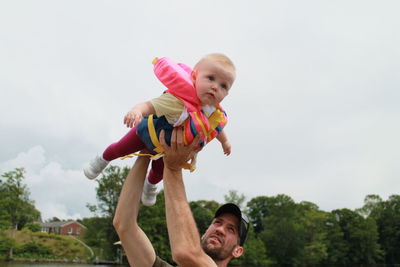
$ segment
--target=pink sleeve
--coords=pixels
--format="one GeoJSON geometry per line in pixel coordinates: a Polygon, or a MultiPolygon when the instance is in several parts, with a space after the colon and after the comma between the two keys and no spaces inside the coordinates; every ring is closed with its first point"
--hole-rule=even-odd
{"type": "Polygon", "coordinates": [[[191,77],[192,69],[188,66],[182,63],[177,63],[166,57],[164,57],[157,60],[154,65],[154,72],[158,79],[167,87],[169,92],[179,98],[183,98],[192,103],[199,103],[191,77]]]}

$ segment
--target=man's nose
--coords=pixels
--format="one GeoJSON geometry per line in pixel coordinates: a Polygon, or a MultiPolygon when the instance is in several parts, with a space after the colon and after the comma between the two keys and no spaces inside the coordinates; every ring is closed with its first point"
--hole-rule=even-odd
{"type": "Polygon", "coordinates": [[[224,231],[224,227],[221,225],[217,227],[216,226],[215,232],[219,235],[223,235],[225,230],[224,231]]]}

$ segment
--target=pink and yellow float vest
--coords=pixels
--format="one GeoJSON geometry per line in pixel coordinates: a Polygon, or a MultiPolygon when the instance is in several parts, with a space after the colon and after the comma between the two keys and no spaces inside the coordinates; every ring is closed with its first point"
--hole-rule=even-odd
{"type": "MultiPolygon", "coordinates": [[[[193,139],[198,133],[202,133],[202,137],[199,143],[199,147],[202,147],[216,137],[221,130],[223,129],[227,122],[227,117],[225,112],[219,104],[208,119],[202,110],[201,103],[197,96],[195,88],[191,78],[192,69],[188,66],[182,63],[177,63],[168,58],[164,57],[159,59],[157,58],[153,59],[154,68],[154,72],[157,78],[168,88],[166,92],[170,93],[182,101],[187,110],[189,116],[183,124],[184,128],[184,138],[185,144],[191,143],[193,139]]],[[[159,142],[153,122],[153,115],[150,115],[147,121],[147,125],[148,131],[151,141],[154,146],[154,151],[162,154],[163,150],[159,142]]]]}

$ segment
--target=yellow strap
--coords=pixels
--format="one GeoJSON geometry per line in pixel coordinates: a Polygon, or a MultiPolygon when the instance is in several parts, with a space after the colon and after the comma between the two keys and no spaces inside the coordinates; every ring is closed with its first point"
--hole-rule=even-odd
{"type": "MultiPolygon", "coordinates": [[[[164,155],[160,153],[155,155],[151,154],[141,153],[132,153],[119,158],[122,160],[127,159],[127,158],[131,158],[135,156],[149,156],[151,160],[156,160],[164,156],[164,155]]],[[[183,165],[183,169],[191,170],[189,171],[192,172],[196,170],[196,167],[187,162],[183,165]]]]}
{"type": "Polygon", "coordinates": [[[151,140],[154,146],[155,146],[154,151],[158,152],[156,153],[161,153],[164,151],[158,140],[156,132],[154,127],[153,118],[153,114],[152,114],[148,116],[148,129],[150,137],[151,140]]]}
{"type": "Polygon", "coordinates": [[[188,162],[184,164],[182,168],[187,169],[185,170],[190,170],[190,172],[192,172],[196,170],[196,167],[191,164],[188,162]]]}
{"type": "MultiPolygon", "coordinates": [[[[151,160],[156,160],[162,157],[163,157],[163,153],[164,149],[163,148],[160,144],[158,140],[154,126],[153,119],[153,114],[152,114],[148,116],[148,127],[150,138],[154,146],[155,146],[154,151],[159,152],[156,155],[143,153],[132,153],[122,157],[119,158],[123,160],[127,158],[131,158],[134,156],[149,156],[151,160]]],[[[185,163],[183,167],[184,169],[188,169],[192,172],[197,168],[189,163],[185,163]]],[[[204,131],[204,126],[203,129],[204,131]]]]}
{"type": "Polygon", "coordinates": [[[153,65],[155,65],[158,60],[158,57],[155,57],[152,62],[153,65]]]}
{"type": "Polygon", "coordinates": [[[120,157],[121,160],[128,159],[126,158],[131,158],[135,156],[147,156],[151,157],[155,155],[150,154],[142,153],[144,154],[138,153],[132,153],[127,155],[126,155],[122,157],[120,157]]]}
{"type": "Polygon", "coordinates": [[[226,119],[224,118],[223,113],[220,109],[216,109],[211,115],[208,119],[209,119],[210,126],[210,130],[211,132],[218,126],[220,122],[226,123],[226,119]]]}
{"type": "Polygon", "coordinates": [[[200,125],[202,129],[204,135],[205,133],[208,141],[209,138],[209,134],[206,130],[204,125],[202,121],[198,116],[197,112],[193,112],[195,116],[196,119],[200,125]]]}

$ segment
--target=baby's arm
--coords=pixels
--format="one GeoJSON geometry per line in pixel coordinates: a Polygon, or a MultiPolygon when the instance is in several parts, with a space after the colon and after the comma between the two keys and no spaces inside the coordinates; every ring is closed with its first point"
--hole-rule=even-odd
{"type": "Polygon", "coordinates": [[[221,144],[225,155],[230,155],[231,151],[231,145],[228,139],[226,132],[223,129],[216,137],[217,139],[221,144]]]}
{"type": "Polygon", "coordinates": [[[152,105],[150,101],[148,101],[136,105],[125,115],[124,120],[124,125],[125,123],[127,127],[133,128],[132,127],[139,124],[142,118],[151,114],[154,114],[155,112],[154,106],[152,105]]]}

